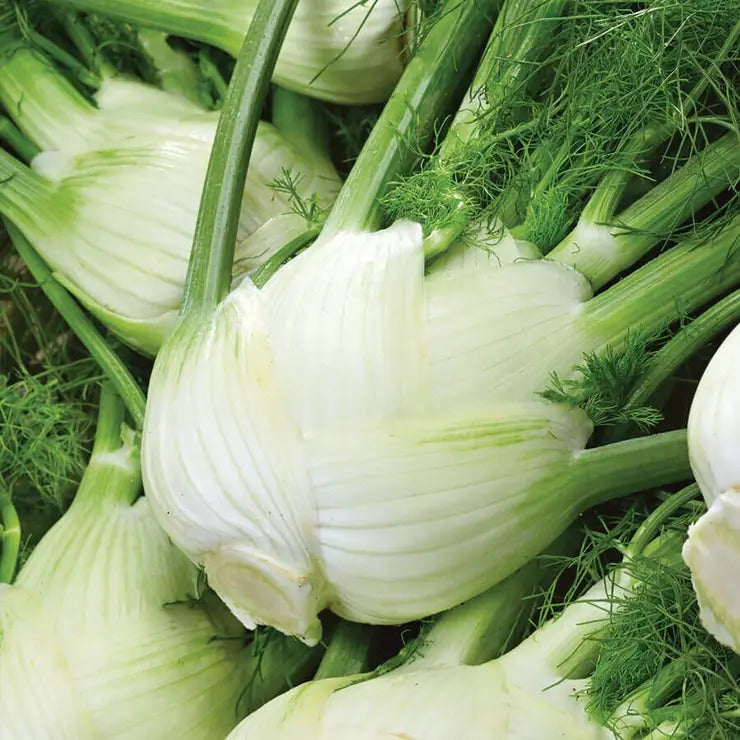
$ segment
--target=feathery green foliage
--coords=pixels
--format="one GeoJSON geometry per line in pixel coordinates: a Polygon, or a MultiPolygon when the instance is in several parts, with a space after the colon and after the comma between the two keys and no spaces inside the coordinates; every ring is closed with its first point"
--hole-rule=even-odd
{"type": "MultiPolygon", "coordinates": [[[[589,710],[603,722],[620,706],[633,696],[632,710],[643,713],[651,727],[666,722],[680,728],[680,736],[694,738],[734,738],[740,733],[740,657],[718,643],[700,624],[698,607],[689,572],[677,547],[673,553],[641,557],[627,566],[639,585],[627,597],[615,596],[615,607],[609,627],[599,636],[600,651],[589,687],[589,710]],[[634,702],[635,691],[642,701],[634,702]]],[[[687,527],[698,515],[690,509],[666,524],[684,537],[687,527]]]]}
{"type": "MultiPolygon", "coordinates": [[[[732,50],[738,31],[732,0],[654,0],[638,8],[634,3],[581,0],[565,4],[566,21],[549,23],[553,41],[526,82],[509,90],[505,107],[482,108],[473,137],[451,157],[430,156],[415,174],[397,183],[383,203],[389,219],[408,218],[421,221],[427,234],[437,229],[458,228],[488,211],[546,252],[569,230],[590,193],[607,173],[618,171],[644,178],[661,160],[650,153],[656,144],[675,134],[676,143],[663,150],[671,164],[664,176],[705,144],[709,126],[737,128],[737,71],[732,50]]],[[[492,94],[489,87],[497,83],[498,66],[487,86],[478,93],[484,102],[492,94]]],[[[526,20],[514,19],[511,24],[524,24],[526,20]]]]}
{"type": "Polygon", "coordinates": [[[21,560],[27,555],[32,542],[42,535],[66,506],[82,475],[89,455],[95,416],[95,402],[100,375],[97,365],[82,352],[62,321],[54,312],[37,286],[25,281],[26,275],[14,257],[5,254],[0,271],[0,484],[12,501],[19,515],[23,540],[21,560]]]}
{"type": "Polygon", "coordinates": [[[295,175],[289,168],[283,167],[281,175],[275,178],[268,186],[273,190],[286,196],[292,212],[304,219],[309,226],[318,225],[324,220],[327,211],[326,207],[322,206],[318,195],[314,193],[307,197],[302,196],[300,192],[301,175],[295,175]]]}
{"type": "Polygon", "coordinates": [[[650,350],[651,340],[639,333],[631,332],[626,335],[623,346],[617,349],[609,345],[601,353],[588,353],[581,364],[574,368],[574,376],[570,378],[560,378],[557,373],[551,374],[549,387],[539,394],[548,400],[583,408],[597,427],[629,422],[635,423],[644,432],[663,420],[660,411],[650,406],[630,404],[629,399],[633,389],[650,368],[652,354],[650,350]]]}

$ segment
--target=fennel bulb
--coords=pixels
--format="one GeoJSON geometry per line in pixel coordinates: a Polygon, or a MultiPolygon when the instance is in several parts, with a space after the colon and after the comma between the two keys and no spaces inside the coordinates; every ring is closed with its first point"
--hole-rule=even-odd
{"type": "Polygon", "coordinates": [[[738,369],[740,361],[740,326],[736,326],[713,356],[699,382],[691,407],[688,424],[688,441],[691,466],[709,511],[689,529],[689,536],[683,550],[684,559],[690,569],[701,612],[702,623],[718,641],[740,654],[740,457],[737,450],[740,437],[740,394],[738,390],[738,369]]]}
{"type": "MultiPolygon", "coordinates": [[[[19,49],[0,69],[0,96],[18,122],[44,150],[33,159],[30,169],[3,152],[0,156],[0,169],[10,180],[0,193],[0,211],[13,221],[55,272],[55,276],[99,319],[133,347],[153,355],[171,329],[180,306],[201,193],[219,113],[203,110],[185,99],[136,81],[117,77],[106,79],[96,96],[97,108],[88,104],[53,68],[28,49],[19,49]]],[[[269,187],[288,168],[303,195],[317,194],[321,203],[328,204],[337,192],[338,178],[327,156],[306,146],[299,151],[269,123],[260,123],[243,197],[238,236],[242,241],[262,224],[291,211],[289,197],[269,187]]],[[[254,252],[247,241],[236,257],[239,271],[250,271],[269,255],[254,252]]]]}
{"type": "Polygon", "coordinates": [[[401,221],[383,232],[326,235],[280,270],[260,291],[246,279],[207,318],[187,316],[158,355],[151,380],[142,443],[143,483],[158,520],[177,545],[204,568],[212,586],[245,625],[265,623],[312,643],[320,637],[317,614],[324,606],[351,620],[396,624],[433,613],[470,598],[510,574],[558,536],[578,513],[594,502],[644,484],[646,477],[663,480],[687,474],[682,434],[664,447],[660,437],[584,452],[592,424],[582,411],[536,398],[553,365],[570,369],[589,341],[598,341],[611,324],[585,309],[586,283],[572,268],[540,260],[472,270],[468,262],[450,263],[425,278],[421,227],[401,221]],[[642,443],[656,444],[652,461],[637,451],[642,443]],[[538,357],[528,363],[531,346],[538,346],[538,357]]]}
{"type": "MultiPolygon", "coordinates": [[[[295,11],[275,67],[273,82],[309,96],[346,104],[381,102],[389,96],[401,74],[404,48],[404,17],[410,5],[409,0],[375,0],[369,3],[348,3],[344,0],[301,0],[295,11]]],[[[63,0],[64,4],[84,10],[117,17],[127,23],[156,28],[169,33],[206,42],[219,47],[236,56],[256,10],[258,0],[63,0]]]]}
{"type": "Polygon", "coordinates": [[[223,736],[235,724],[237,703],[250,673],[249,651],[245,647],[243,631],[220,604],[190,601],[197,593],[197,571],[171,543],[153,519],[147,499],[137,498],[140,482],[138,455],[132,432],[125,432],[121,441],[122,406],[108,397],[103,400],[94,450],[72,506],[35,548],[13,586],[0,585],[0,736],[10,739],[43,738],[210,738],[223,736]]]}
{"type": "MultiPolygon", "coordinates": [[[[631,683],[609,691],[607,712],[603,713],[594,698],[603,699],[603,659],[609,660],[612,671],[635,668],[628,663],[634,656],[617,651],[611,641],[623,628],[618,619],[641,614],[637,602],[647,600],[658,616],[663,608],[653,579],[659,575],[675,586],[673,576],[683,568],[679,554],[681,538],[674,529],[652,539],[668,521],[668,515],[695,493],[692,486],[668,499],[645,521],[625,550],[625,560],[617,571],[607,575],[512,650],[494,659],[472,665],[463,653],[456,653],[456,639],[473,647],[480,638],[480,621],[493,628],[502,617],[506,627],[511,625],[511,606],[506,614],[506,602],[526,581],[527,575],[521,571],[479,597],[490,607],[486,617],[472,601],[440,616],[433,628],[432,653],[442,651],[443,661],[429,660],[422,641],[419,658],[380,676],[356,675],[308,682],[271,701],[241,722],[228,738],[234,740],[253,737],[286,740],[294,738],[317,740],[412,737],[418,740],[444,740],[456,736],[486,740],[490,738],[533,740],[556,738],[627,740],[645,736],[658,725],[655,736],[704,737],[690,730],[711,720],[712,711],[697,703],[692,691],[704,689],[706,705],[731,697],[732,679],[723,675],[717,686],[706,687],[700,675],[687,683],[688,696],[675,696],[677,686],[666,679],[683,673],[667,656],[664,672],[643,683],[638,677],[636,691],[631,683]]],[[[696,646],[689,629],[685,635],[691,647],[696,646]]]]}

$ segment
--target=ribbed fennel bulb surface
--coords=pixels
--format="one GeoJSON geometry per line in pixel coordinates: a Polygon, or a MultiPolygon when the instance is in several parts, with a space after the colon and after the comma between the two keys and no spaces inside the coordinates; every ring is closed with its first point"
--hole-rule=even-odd
{"type": "MultiPolygon", "coordinates": [[[[186,99],[134,80],[116,77],[106,79],[96,95],[97,109],[84,100],[58,72],[31,50],[20,49],[0,67],[0,96],[17,122],[43,149],[27,167],[4,152],[0,157],[0,172],[10,179],[0,193],[0,211],[16,224],[64,284],[93,314],[132,346],[153,355],[172,326],[180,305],[201,192],[219,113],[202,109],[186,99]]],[[[288,168],[306,198],[316,193],[322,203],[329,204],[338,190],[338,178],[327,156],[306,147],[299,150],[267,122],[260,123],[244,192],[238,238],[243,240],[263,223],[292,211],[287,197],[268,186],[288,168]]],[[[266,256],[246,248],[235,255],[240,272],[255,268],[266,256]]]]}
{"type": "MultiPolygon", "coordinates": [[[[340,103],[354,104],[386,101],[402,72],[405,40],[404,28],[405,14],[411,3],[407,0],[373,0],[369,2],[348,2],[344,0],[301,0],[297,6],[276,64],[273,81],[287,88],[309,96],[340,103]]],[[[258,0],[64,0],[64,4],[114,17],[144,27],[154,27],[169,33],[206,42],[219,47],[236,56],[255,13],[258,0]]]]}
{"type": "MultiPolygon", "coordinates": [[[[685,507],[697,494],[693,485],[667,497],[641,524],[627,543],[617,540],[594,542],[578,552],[572,562],[615,547],[623,551],[623,561],[578,597],[566,595],[567,606],[531,633],[522,643],[502,654],[519,620],[527,620],[527,595],[537,581],[536,569],[545,563],[531,563],[480,596],[438,616],[417,638],[416,650],[404,656],[407,662],[386,672],[344,676],[311,681],[269,702],[239,724],[227,740],[262,737],[284,740],[309,738],[313,740],[403,738],[442,740],[456,736],[479,739],[548,740],[558,738],[628,739],[665,736],[700,737],[719,713],[715,705],[733,697],[732,667],[711,686],[689,674],[706,661],[674,661],[675,654],[665,654],[661,672],[647,681],[638,664],[643,656],[623,642],[626,621],[639,621],[647,602],[658,622],[664,609],[673,615],[671,606],[662,601],[665,584],[677,585],[682,599],[680,549],[685,533],[685,507]],[[605,682],[604,667],[626,673],[626,681],[605,682]],[[681,677],[688,696],[681,696],[681,677]]],[[[694,650],[700,646],[688,637],[693,628],[686,624],[685,636],[694,650]]],[[[723,729],[732,725],[732,717],[719,721],[723,729]]],[[[546,598],[548,614],[557,605],[546,598]]]]}
{"type": "Polygon", "coordinates": [[[713,356],[699,382],[691,407],[688,424],[688,441],[691,466],[709,511],[689,529],[689,537],[683,549],[684,560],[690,568],[704,626],[720,642],[740,654],[740,387],[738,383],[740,364],[740,326],[736,326],[713,356]]]}
{"type": "Polygon", "coordinates": [[[103,404],[94,451],[72,506],[36,547],[13,585],[0,584],[0,736],[9,740],[113,738],[221,738],[237,721],[236,707],[251,667],[241,627],[219,603],[188,602],[197,592],[197,571],[166,537],[152,516],[147,498],[137,498],[140,485],[138,455],[131,431],[120,441],[121,405],[106,399],[103,404]]]}
{"type": "Polygon", "coordinates": [[[592,503],[650,480],[666,480],[687,474],[683,436],[660,451],[632,454],[630,444],[583,452],[593,427],[583,411],[536,398],[551,369],[570,369],[590,343],[603,341],[606,326],[589,312],[587,285],[574,269],[542,260],[468,270],[466,260],[454,261],[425,278],[421,228],[413,222],[399,222],[385,231],[326,235],[283,268],[260,291],[246,279],[206,318],[187,318],[159,353],[152,376],[142,444],[144,485],[158,519],[175,543],[205,568],[210,584],[245,625],[265,623],[312,643],[320,637],[317,614],[324,606],[351,620],[394,624],[434,613],[476,595],[514,571],[559,535],[576,515],[592,503]]]}

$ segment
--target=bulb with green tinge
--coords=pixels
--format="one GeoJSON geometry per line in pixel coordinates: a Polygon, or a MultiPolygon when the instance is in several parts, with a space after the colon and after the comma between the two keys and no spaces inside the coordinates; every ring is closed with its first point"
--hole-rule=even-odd
{"type": "Polygon", "coordinates": [[[737,381],[740,364],[740,325],[728,336],[711,359],[698,385],[689,414],[688,437],[692,469],[708,508],[707,512],[689,529],[689,536],[683,550],[684,559],[690,568],[704,626],[721,643],[740,653],[740,386],[737,381]]]}
{"type": "Polygon", "coordinates": [[[553,369],[566,373],[599,334],[587,320],[588,285],[575,270],[549,261],[520,261],[501,266],[495,261],[450,259],[425,275],[421,226],[401,221],[383,232],[327,234],[280,270],[261,290],[245,279],[206,319],[191,316],[167,340],[154,365],[142,443],[144,485],[158,520],[176,544],[205,569],[210,584],[246,626],[265,623],[310,642],[319,639],[318,611],[327,607],[349,619],[377,623],[399,623],[434,613],[474,596],[514,571],[559,535],[605,483],[581,478],[585,446],[593,427],[582,410],[547,402],[536,395],[553,369]]]}

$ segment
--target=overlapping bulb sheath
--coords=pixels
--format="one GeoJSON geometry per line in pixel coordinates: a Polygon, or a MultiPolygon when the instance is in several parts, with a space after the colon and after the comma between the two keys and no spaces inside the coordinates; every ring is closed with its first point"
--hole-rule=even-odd
{"type": "Polygon", "coordinates": [[[689,535],[683,550],[684,559],[690,569],[701,612],[702,624],[720,642],[740,654],[740,387],[738,383],[740,363],[740,325],[730,333],[716,352],[701,378],[692,403],[688,423],[688,443],[692,469],[708,508],[707,512],[689,530],[689,535]]]}
{"type": "Polygon", "coordinates": [[[591,340],[586,308],[590,290],[574,269],[546,261],[522,261],[507,265],[453,259],[425,277],[421,229],[417,223],[399,222],[382,232],[324,235],[259,290],[246,279],[207,320],[190,319],[162,349],[151,380],[143,441],[143,482],[158,519],[175,543],[205,568],[210,583],[245,625],[266,623],[313,643],[321,634],[317,613],[327,606],[346,618],[374,623],[398,623],[440,611],[473,596],[512,572],[552,541],[591,500],[596,487],[582,484],[578,459],[591,432],[591,423],[582,411],[537,398],[550,370],[569,371],[591,340]],[[542,361],[525,361],[534,346],[542,361]]]}
{"type": "MultiPolygon", "coordinates": [[[[274,71],[273,81],[285,87],[309,96],[346,104],[380,102],[388,98],[401,74],[403,65],[406,14],[413,4],[406,0],[376,0],[356,2],[345,0],[301,0],[296,9],[274,71]]],[[[52,0],[59,5],[70,5],[80,10],[108,15],[143,28],[154,27],[171,34],[209,43],[237,56],[245,34],[256,12],[258,0],[52,0]]]]}
{"type": "MultiPolygon", "coordinates": [[[[0,70],[0,97],[16,119],[42,149],[28,167],[0,151],[0,170],[8,180],[0,195],[0,212],[13,221],[55,272],[57,278],[101,321],[132,346],[153,356],[174,324],[182,297],[200,196],[219,115],[216,111],[207,111],[182,97],[124,77],[106,78],[92,106],[37,53],[21,48],[0,70]]],[[[253,246],[245,240],[262,225],[291,212],[289,198],[271,187],[275,180],[289,170],[302,197],[316,196],[323,206],[332,202],[340,182],[327,156],[306,146],[299,150],[270,123],[260,122],[242,201],[238,237],[244,245],[236,254],[239,270],[249,271],[268,257],[261,245],[253,246]]]]}
{"type": "Polygon", "coordinates": [[[5,740],[72,740],[103,738],[220,738],[236,723],[236,709],[250,670],[249,649],[245,649],[240,625],[217,603],[196,602],[198,572],[158,527],[146,498],[137,498],[140,488],[138,452],[131,429],[119,440],[122,405],[108,398],[103,405],[94,451],[70,510],[46,533],[27,561],[13,585],[0,583],[0,736],[5,740]]]}

